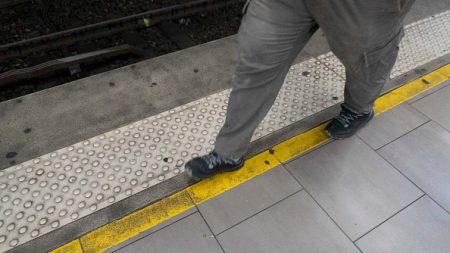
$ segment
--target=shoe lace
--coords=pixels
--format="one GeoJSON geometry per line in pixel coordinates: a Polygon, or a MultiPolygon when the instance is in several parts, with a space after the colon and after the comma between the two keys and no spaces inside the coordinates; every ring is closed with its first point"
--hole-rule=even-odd
{"type": "Polygon", "coordinates": [[[214,152],[212,152],[207,155],[202,157],[202,158],[208,165],[209,169],[211,169],[218,165],[218,164],[223,163],[228,163],[230,162],[226,160],[221,157],[216,153],[214,152]]]}
{"type": "Polygon", "coordinates": [[[341,123],[344,127],[348,127],[351,123],[351,122],[355,120],[360,116],[359,114],[355,114],[350,112],[346,110],[342,110],[338,116],[336,118],[337,121],[341,123]]]}

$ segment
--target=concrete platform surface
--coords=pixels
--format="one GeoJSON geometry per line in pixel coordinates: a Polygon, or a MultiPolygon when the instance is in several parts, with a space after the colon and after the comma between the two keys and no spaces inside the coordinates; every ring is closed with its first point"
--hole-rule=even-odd
{"type": "MultiPolygon", "coordinates": [[[[433,120],[433,111],[421,111],[418,105],[426,104],[436,109],[447,104],[447,100],[437,100],[432,98],[448,95],[450,81],[446,81],[441,88],[427,95],[412,105],[405,103],[377,117],[364,129],[364,133],[346,140],[333,141],[257,177],[235,188],[199,205],[195,209],[178,216],[180,220],[164,223],[159,229],[146,232],[112,248],[106,252],[132,253],[157,252],[216,252],[235,253],[283,252],[308,253],[312,252],[415,253],[450,253],[450,186],[448,180],[450,173],[450,131],[433,120]],[[367,133],[373,133],[381,139],[377,144],[367,133]],[[395,135],[388,131],[389,127],[396,128],[395,135]]],[[[444,115],[450,118],[450,110],[444,115]]]]}
{"type": "MultiPolygon", "coordinates": [[[[229,87],[238,52],[238,47],[235,35],[227,38],[208,43],[97,75],[8,101],[0,103],[0,170],[95,136],[119,127],[204,97],[229,87]],[[9,153],[13,155],[5,157],[9,153]]],[[[404,23],[409,24],[449,9],[450,0],[417,0],[407,18],[404,23]]],[[[311,40],[296,61],[298,63],[311,57],[317,57],[329,51],[328,44],[320,29],[311,40]]]]}
{"type": "MultiPolygon", "coordinates": [[[[0,250],[45,252],[53,247],[51,242],[60,245],[192,184],[183,174],[185,161],[211,150],[216,135],[224,119],[229,89],[227,89],[236,57],[236,42],[234,36],[44,91],[0,104],[0,116],[5,124],[0,125],[0,151],[3,155],[0,164],[0,200],[4,203],[0,210],[4,215],[0,220],[0,250]]],[[[305,236],[304,242],[312,242],[309,248],[321,251],[335,245],[338,252],[352,252],[360,239],[372,230],[425,195],[441,207],[448,208],[445,179],[447,158],[447,124],[448,90],[443,84],[421,97],[403,104],[374,122],[375,128],[367,128],[356,137],[342,142],[334,142],[268,173],[266,177],[247,186],[247,192],[254,192],[258,186],[265,195],[239,199],[240,194],[204,203],[180,218],[180,227],[167,234],[180,233],[177,237],[190,236],[182,230],[187,227],[199,233],[212,232],[215,239],[188,246],[193,251],[212,251],[229,249],[232,253],[251,246],[248,242],[233,243],[238,238],[231,231],[250,231],[277,226],[263,217],[282,217],[290,214],[282,208],[272,213],[269,208],[278,203],[305,211],[305,216],[295,216],[299,224],[307,227],[306,231],[275,229],[291,235],[275,237],[275,244],[305,236]],[[442,156],[432,156],[440,166],[429,172],[433,177],[425,179],[419,174],[427,168],[429,159],[416,156],[405,162],[395,154],[409,155],[396,149],[417,150],[422,144],[428,148],[422,155],[445,150],[442,156]],[[328,238],[334,238],[326,245],[315,236],[315,223],[320,224],[328,238]],[[224,202],[247,201],[231,209],[224,202]],[[310,216],[320,209],[325,213],[310,216]],[[248,218],[256,213],[263,218],[248,218]],[[276,181],[284,181],[280,188],[276,181]]],[[[326,45],[319,41],[316,48],[310,46],[298,56],[272,109],[254,134],[250,155],[265,149],[305,129],[330,118],[343,100],[344,76],[343,68],[335,56],[329,53],[317,55],[326,45]]],[[[402,84],[411,76],[419,76],[448,62],[450,49],[450,12],[446,11],[407,26],[398,60],[385,91],[402,84]]],[[[261,233],[259,251],[272,250],[261,233]]],[[[186,244],[164,244],[159,247],[180,247],[186,244]]],[[[422,12],[415,11],[409,20],[415,20],[422,12]]],[[[279,223],[289,225],[289,219],[279,223]]]]}

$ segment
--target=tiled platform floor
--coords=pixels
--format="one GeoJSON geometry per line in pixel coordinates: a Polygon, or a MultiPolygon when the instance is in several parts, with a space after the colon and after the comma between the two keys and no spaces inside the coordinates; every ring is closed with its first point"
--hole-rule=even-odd
{"type": "Polygon", "coordinates": [[[208,252],[244,253],[261,252],[314,252],[347,253],[351,252],[384,253],[450,253],[450,86],[448,82],[419,99],[414,99],[395,108],[374,119],[359,135],[346,140],[334,141],[278,167],[200,205],[112,249],[108,252],[132,253],[149,252],[193,253],[208,252]]]}

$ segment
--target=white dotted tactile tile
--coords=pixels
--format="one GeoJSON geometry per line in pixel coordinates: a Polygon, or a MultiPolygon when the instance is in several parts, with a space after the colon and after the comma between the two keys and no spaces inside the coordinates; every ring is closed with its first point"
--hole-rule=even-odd
{"type": "Polygon", "coordinates": [[[213,131],[217,131],[218,127],[223,121],[224,108],[216,108],[217,103],[224,107],[224,94],[220,93],[155,116],[134,123],[10,168],[0,172],[0,252],[4,251],[42,235],[136,193],[142,190],[181,173],[184,160],[191,157],[198,152],[203,154],[210,145],[213,131]],[[216,109],[223,113],[219,114],[213,113],[216,109]],[[202,106],[209,109],[203,112],[202,106]],[[210,103],[215,105],[210,107],[210,103]]]}
{"type": "MultiPolygon", "coordinates": [[[[0,252],[8,250],[83,217],[181,173],[184,171],[184,163],[191,158],[211,151],[217,134],[224,122],[229,89],[117,129],[18,165],[0,171],[0,252]]],[[[342,78],[344,71],[337,59],[332,54],[326,54],[318,59],[314,59],[292,66],[273,106],[267,116],[258,127],[252,139],[255,140],[338,103],[343,100],[344,82],[342,78]]],[[[448,12],[414,25],[420,25],[427,22],[436,22],[437,18],[448,20],[448,12]]],[[[441,40],[445,35],[427,34],[441,40]]],[[[406,50],[415,50],[412,46],[406,50]]],[[[399,69],[405,72],[409,70],[399,69]]],[[[412,62],[414,58],[408,59],[412,62]]]]}
{"type": "MultiPolygon", "coordinates": [[[[191,158],[211,151],[217,134],[224,122],[228,97],[231,90],[226,90],[117,129],[7,169],[0,172],[0,251],[4,251],[42,235],[172,177],[184,172],[184,163],[191,158]]],[[[257,129],[253,139],[259,138],[342,101],[344,82],[332,71],[314,59],[290,67],[285,83],[271,111],[257,129]]]]}
{"type": "MultiPolygon", "coordinates": [[[[396,63],[391,74],[391,78],[394,78],[433,60],[450,53],[450,10],[405,26],[405,34],[399,46],[400,50],[396,63]]],[[[345,70],[343,66],[335,55],[330,52],[318,57],[325,65],[331,68],[337,73],[342,76],[345,76],[345,70]]]]}
{"type": "Polygon", "coordinates": [[[436,15],[416,22],[405,27],[405,35],[400,44],[400,49],[397,61],[391,73],[391,78],[394,78],[431,61],[447,54],[450,53],[450,10],[436,15]]]}
{"type": "Polygon", "coordinates": [[[292,66],[286,77],[285,81],[269,113],[257,128],[251,140],[255,140],[321,111],[343,101],[344,91],[344,80],[329,68],[316,59],[312,59],[303,63],[292,66]]]}
{"type": "Polygon", "coordinates": [[[328,52],[328,53],[318,56],[318,60],[320,61],[326,66],[331,69],[336,73],[342,77],[345,78],[345,68],[338,58],[331,52],[328,52]]]}

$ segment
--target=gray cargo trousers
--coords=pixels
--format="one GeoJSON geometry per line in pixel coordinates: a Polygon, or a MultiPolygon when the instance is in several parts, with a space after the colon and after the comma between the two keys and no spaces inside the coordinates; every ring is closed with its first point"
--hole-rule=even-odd
{"type": "Polygon", "coordinates": [[[346,83],[344,95],[344,106],[351,111],[359,113],[369,112],[387,80],[397,57],[398,46],[403,34],[403,18],[415,0],[249,0],[244,8],[245,13],[238,34],[238,40],[240,49],[238,63],[232,79],[232,89],[228,105],[226,120],[216,139],[215,150],[221,156],[230,159],[236,159],[243,156],[247,149],[255,129],[269,111],[275,100],[293,61],[316,30],[321,27],[328,41],[332,51],[344,65],[346,70],[346,83]]]}

